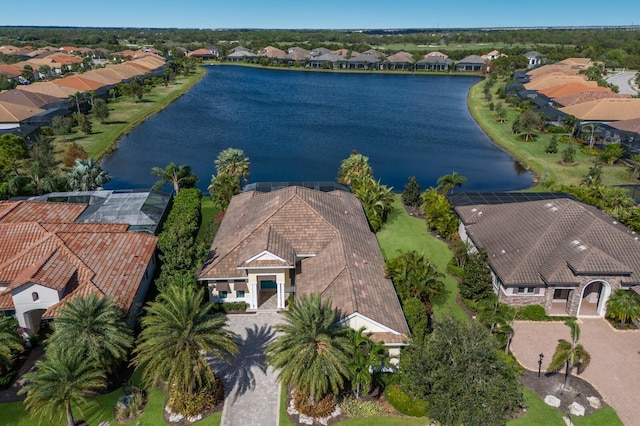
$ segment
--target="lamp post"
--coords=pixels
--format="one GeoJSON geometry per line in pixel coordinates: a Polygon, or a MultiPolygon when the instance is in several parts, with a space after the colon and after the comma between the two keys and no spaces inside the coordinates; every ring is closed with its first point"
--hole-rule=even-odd
{"type": "Polygon", "coordinates": [[[539,356],[538,364],[539,366],[538,373],[538,377],[540,377],[541,371],[541,367],[543,360],[544,356],[543,353],[540,353],[539,356]]]}

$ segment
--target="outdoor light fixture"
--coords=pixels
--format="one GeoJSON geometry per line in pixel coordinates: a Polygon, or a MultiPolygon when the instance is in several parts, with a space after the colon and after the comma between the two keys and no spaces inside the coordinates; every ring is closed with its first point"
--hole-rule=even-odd
{"type": "Polygon", "coordinates": [[[541,373],[541,367],[543,360],[544,356],[543,353],[540,353],[539,356],[538,364],[539,366],[538,373],[538,377],[540,377],[541,373]]]}

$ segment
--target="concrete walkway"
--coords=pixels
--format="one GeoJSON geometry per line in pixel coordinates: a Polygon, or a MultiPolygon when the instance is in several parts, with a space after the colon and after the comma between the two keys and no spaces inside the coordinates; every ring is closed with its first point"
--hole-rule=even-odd
{"type": "Polygon", "coordinates": [[[231,365],[215,360],[210,362],[217,375],[221,377],[225,387],[225,402],[222,415],[221,426],[277,426],[279,422],[280,385],[277,379],[277,375],[271,368],[265,369],[265,357],[263,352],[266,347],[276,336],[272,326],[282,321],[282,316],[274,312],[264,313],[252,314],[229,315],[228,328],[238,335],[237,340],[240,352],[231,365]]]}
{"type": "MultiPolygon", "coordinates": [[[[588,381],[600,392],[607,403],[613,407],[625,425],[638,425],[640,417],[640,405],[638,401],[638,389],[640,389],[640,369],[638,363],[640,356],[640,331],[616,331],[603,319],[580,319],[578,323],[581,331],[580,342],[591,355],[591,363],[580,377],[588,381]]],[[[562,322],[522,322],[517,321],[514,325],[515,334],[511,348],[513,353],[526,369],[538,371],[538,354],[544,353],[542,368],[543,372],[550,362],[559,339],[571,340],[569,328],[562,322]]]]}

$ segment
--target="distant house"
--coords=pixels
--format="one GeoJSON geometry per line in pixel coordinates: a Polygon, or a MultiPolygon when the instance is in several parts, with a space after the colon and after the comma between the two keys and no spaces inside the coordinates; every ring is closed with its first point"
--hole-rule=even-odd
{"type": "Polygon", "coordinates": [[[289,65],[293,65],[296,63],[302,64],[308,60],[311,56],[310,51],[299,47],[290,47],[287,52],[283,59],[283,63],[289,65]]]}
{"type": "Polygon", "coordinates": [[[155,252],[157,237],[140,232],[129,232],[127,223],[80,223],[77,219],[91,209],[87,204],[19,201],[0,202],[0,309],[7,314],[15,315],[20,325],[30,332],[38,332],[41,320],[55,318],[66,302],[75,296],[93,294],[112,297],[129,315],[129,324],[133,323],[143,303],[155,270],[155,252]]]}
{"type": "Polygon", "coordinates": [[[524,54],[524,55],[527,59],[528,68],[532,68],[541,64],[546,60],[546,56],[541,53],[537,51],[530,51],[524,54]]]}
{"type": "Polygon", "coordinates": [[[258,53],[258,56],[270,58],[269,59],[281,60],[285,58],[286,53],[282,50],[272,46],[267,46],[258,53]]]}
{"type": "Polygon", "coordinates": [[[386,58],[388,69],[393,70],[406,70],[411,69],[414,63],[413,56],[407,52],[402,51],[394,54],[386,58]]]}
{"type": "Polygon", "coordinates": [[[372,56],[378,59],[384,59],[388,56],[387,55],[374,49],[370,49],[363,52],[362,51],[362,55],[367,55],[372,56]]]}
{"type": "Polygon", "coordinates": [[[486,248],[493,279],[494,289],[500,301],[513,306],[541,305],[549,315],[588,317],[605,315],[607,300],[617,289],[640,291],[640,242],[633,232],[596,208],[574,200],[566,195],[554,194],[554,198],[526,201],[514,201],[510,194],[472,194],[451,196],[451,200],[461,220],[460,237],[477,248],[486,248]]]}
{"type": "Polygon", "coordinates": [[[231,49],[232,54],[233,53],[242,52],[251,52],[250,49],[247,48],[243,46],[239,45],[231,49]]]}
{"type": "Polygon", "coordinates": [[[363,54],[353,57],[347,60],[347,67],[350,69],[375,69],[379,68],[381,61],[380,59],[373,55],[363,53],[363,54]]]}
{"type": "Polygon", "coordinates": [[[374,341],[383,341],[392,358],[396,358],[409,333],[405,319],[392,282],[385,277],[383,257],[359,202],[350,192],[335,189],[327,192],[296,186],[291,186],[269,192],[247,191],[233,197],[211,247],[210,257],[199,273],[199,279],[208,285],[210,301],[245,301],[251,310],[286,308],[290,294],[300,296],[312,293],[320,294],[323,299],[331,299],[333,305],[339,312],[337,320],[355,329],[364,328],[374,341]]]}
{"type": "Polygon", "coordinates": [[[220,56],[220,52],[218,48],[214,46],[210,46],[208,47],[199,49],[192,51],[187,54],[188,57],[192,57],[199,58],[205,60],[217,59],[220,56]]]}
{"type": "Polygon", "coordinates": [[[249,51],[243,50],[238,50],[226,56],[226,60],[230,61],[231,62],[236,62],[251,61],[257,59],[258,57],[257,55],[249,51]]]}
{"type": "Polygon", "coordinates": [[[429,71],[449,71],[453,61],[445,57],[439,56],[429,56],[421,60],[416,63],[415,68],[418,72],[420,70],[429,71]]]}
{"type": "Polygon", "coordinates": [[[503,54],[496,50],[494,50],[490,52],[481,56],[481,58],[487,61],[491,61],[496,59],[500,57],[507,56],[503,54]]]}
{"type": "Polygon", "coordinates": [[[456,71],[481,71],[485,65],[485,60],[480,57],[481,56],[475,55],[471,55],[462,59],[456,63],[456,71]]]}
{"type": "Polygon", "coordinates": [[[323,47],[319,47],[310,51],[311,58],[333,53],[328,49],[323,47]]]}
{"type": "Polygon", "coordinates": [[[344,68],[346,67],[346,60],[342,56],[331,53],[327,53],[317,57],[313,57],[309,60],[309,64],[311,68],[333,68],[337,66],[344,68]]]}

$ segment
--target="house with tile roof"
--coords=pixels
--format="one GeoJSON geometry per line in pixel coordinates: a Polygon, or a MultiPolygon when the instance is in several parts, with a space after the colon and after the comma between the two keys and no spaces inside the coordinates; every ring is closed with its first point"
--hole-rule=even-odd
{"type": "Polygon", "coordinates": [[[595,207],[579,202],[569,197],[515,202],[511,202],[498,194],[493,194],[483,203],[461,203],[454,208],[461,220],[459,232],[463,241],[469,242],[472,246],[486,249],[493,279],[493,285],[500,301],[515,306],[539,305],[544,307],[548,315],[577,316],[605,316],[606,303],[611,294],[619,289],[640,291],[640,241],[637,235],[595,207]]]}
{"type": "Polygon", "coordinates": [[[20,325],[31,332],[37,332],[43,319],[52,319],[70,298],[80,295],[94,294],[112,297],[129,315],[129,320],[132,324],[143,303],[155,269],[155,252],[157,237],[140,232],[129,232],[127,223],[82,223],[76,221],[87,208],[87,204],[45,202],[11,201],[0,203],[0,310],[15,315],[20,325]]]}
{"type": "Polygon", "coordinates": [[[527,64],[528,68],[531,68],[539,65],[546,60],[546,55],[543,54],[537,51],[529,51],[524,54],[524,55],[527,59],[527,64]]]}
{"type": "Polygon", "coordinates": [[[477,55],[469,55],[456,63],[456,71],[481,71],[486,64],[486,60],[477,55]]]}
{"type": "Polygon", "coordinates": [[[438,56],[429,56],[417,62],[415,66],[416,71],[420,70],[431,71],[449,71],[454,61],[446,57],[438,56]]]}
{"type": "Polygon", "coordinates": [[[194,57],[199,58],[205,60],[212,59],[216,59],[219,57],[220,53],[219,49],[214,46],[209,47],[197,49],[188,53],[187,56],[190,57],[194,57]]]}
{"type": "Polygon", "coordinates": [[[275,309],[284,309],[287,305],[289,296],[319,293],[323,299],[330,299],[339,312],[338,320],[355,329],[365,327],[375,341],[383,341],[394,358],[410,333],[392,282],[385,277],[384,261],[375,237],[371,231],[359,201],[349,191],[333,190],[327,192],[296,186],[291,186],[267,192],[247,191],[233,197],[211,247],[209,258],[199,272],[199,280],[208,285],[210,301],[245,301],[252,311],[270,306],[275,309]]]}
{"type": "Polygon", "coordinates": [[[582,75],[568,75],[560,73],[552,73],[532,80],[524,86],[529,90],[542,90],[556,86],[565,85],[571,83],[576,83],[591,86],[597,86],[597,82],[593,81],[587,81],[586,77],[582,75]]]}
{"type": "Polygon", "coordinates": [[[640,99],[636,98],[603,98],[566,107],[559,109],[565,113],[574,116],[580,120],[585,121],[607,122],[636,119],[634,118],[640,118],[640,99]]]}
{"type": "Polygon", "coordinates": [[[395,70],[406,70],[411,68],[414,63],[413,55],[407,52],[401,51],[389,56],[386,60],[388,69],[395,70]]]}

